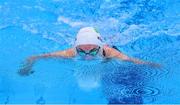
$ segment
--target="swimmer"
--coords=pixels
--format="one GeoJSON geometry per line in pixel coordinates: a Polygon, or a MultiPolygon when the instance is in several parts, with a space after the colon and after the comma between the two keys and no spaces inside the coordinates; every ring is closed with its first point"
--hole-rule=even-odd
{"type": "Polygon", "coordinates": [[[39,60],[39,59],[50,58],[72,58],[78,56],[79,56],[85,60],[91,60],[94,58],[98,57],[102,57],[103,59],[112,58],[118,59],[123,61],[132,62],[136,64],[142,64],[149,65],[155,67],[160,67],[160,65],[155,63],[144,61],[136,58],[130,57],[123,53],[117,49],[113,47],[108,46],[107,44],[103,43],[101,36],[93,27],[87,27],[80,29],[78,33],[77,34],[74,46],[71,48],[65,50],[59,51],[54,52],[45,54],[30,56],[32,57],[27,58],[26,62],[23,67],[18,73],[23,76],[25,76],[33,73],[33,71],[31,69],[35,62],[39,60]]]}

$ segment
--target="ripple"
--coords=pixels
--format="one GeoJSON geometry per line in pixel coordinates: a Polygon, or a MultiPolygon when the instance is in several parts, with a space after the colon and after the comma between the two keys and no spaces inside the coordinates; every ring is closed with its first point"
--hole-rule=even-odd
{"type": "MultiPolygon", "coordinates": [[[[126,87],[114,85],[112,86],[113,85],[109,86],[110,85],[104,87],[104,94],[105,92],[106,96],[111,97],[119,97],[123,95],[124,96],[127,94],[122,94],[122,91],[126,89],[124,88],[126,87]]],[[[125,93],[124,91],[123,93],[125,93]]]]}
{"type": "Polygon", "coordinates": [[[137,95],[150,96],[154,96],[159,94],[160,92],[161,91],[157,88],[151,87],[145,87],[143,88],[137,88],[133,90],[133,94],[134,93],[137,95]]]}
{"type": "Polygon", "coordinates": [[[135,95],[138,96],[155,96],[159,94],[160,94],[160,90],[158,88],[152,87],[138,87],[136,88],[125,88],[121,90],[121,94],[127,96],[135,95]]]}
{"type": "Polygon", "coordinates": [[[161,77],[165,76],[169,74],[169,71],[166,69],[161,70],[163,69],[153,69],[147,68],[149,69],[144,69],[142,70],[144,71],[140,72],[143,77],[149,79],[151,79],[155,77],[158,78],[163,78],[161,77]]]}

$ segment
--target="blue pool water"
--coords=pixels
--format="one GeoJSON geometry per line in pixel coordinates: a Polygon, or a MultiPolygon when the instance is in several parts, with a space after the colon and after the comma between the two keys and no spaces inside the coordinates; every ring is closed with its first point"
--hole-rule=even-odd
{"type": "Polygon", "coordinates": [[[179,76],[180,72],[180,0],[75,0],[0,0],[0,104],[16,104],[20,103],[33,104],[54,104],[58,103],[65,104],[92,104],[125,103],[148,104],[172,104],[180,103],[180,80],[179,76]],[[66,49],[73,45],[75,36],[79,29],[86,26],[92,26],[98,29],[107,44],[113,45],[117,46],[119,50],[130,56],[158,63],[162,65],[162,68],[153,68],[149,66],[141,65],[137,65],[130,63],[114,60],[103,62],[99,60],[93,61],[82,61],[75,59],[51,59],[41,60],[34,65],[33,70],[36,71],[32,75],[24,77],[18,75],[17,72],[20,68],[22,63],[28,56],[66,49]]]}

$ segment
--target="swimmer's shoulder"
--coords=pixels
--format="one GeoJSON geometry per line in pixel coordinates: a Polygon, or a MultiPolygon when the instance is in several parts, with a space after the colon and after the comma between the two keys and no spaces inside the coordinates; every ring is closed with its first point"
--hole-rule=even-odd
{"type": "Polygon", "coordinates": [[[117,52],[121,52],[116,46],[112,46],[112,47],[108,45],[104,45],[103,48],[103,56],[109,58],[111,58],[113,54],[114,56],[117,52]]]}
{"type": "Polygon", "coordinates": [[[104,45],[103,48],[103,52],[102,50],[103,57],[108,58],[111,54],[112,50],[110,46],[108,45],[104,45]]]}

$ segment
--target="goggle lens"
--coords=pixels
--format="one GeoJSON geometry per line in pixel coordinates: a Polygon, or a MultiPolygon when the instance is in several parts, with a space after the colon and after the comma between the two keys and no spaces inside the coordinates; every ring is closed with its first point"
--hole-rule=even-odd
{"type": "Polygon", "coordinates": [[[80,56],[84,56],[88,54],[88,55],[95,56],[98,54],[100,47],[96,48],[93,49],[88,52],[85,51],[79,48],[76,48],[77,51],[80,56]]]}

